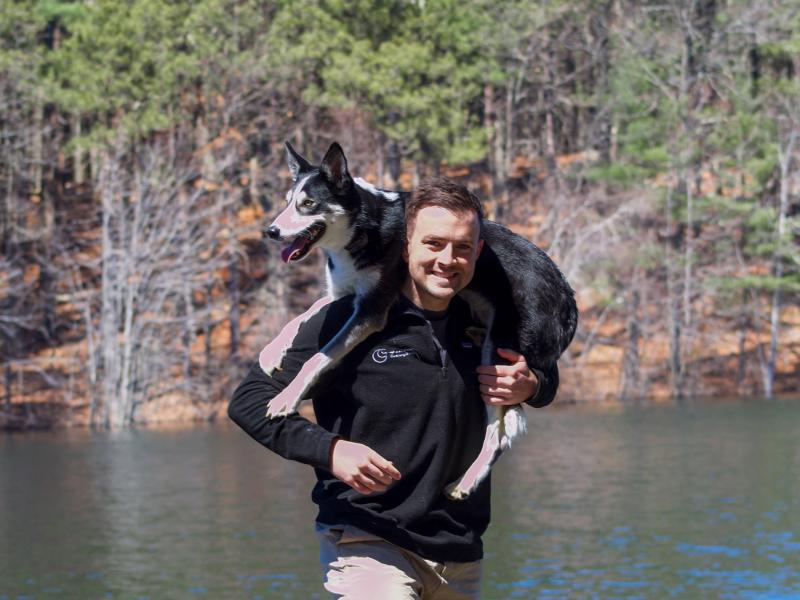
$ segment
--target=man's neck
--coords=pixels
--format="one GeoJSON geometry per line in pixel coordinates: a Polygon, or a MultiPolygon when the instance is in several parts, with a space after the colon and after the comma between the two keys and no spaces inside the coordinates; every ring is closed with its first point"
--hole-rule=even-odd
{"type": "Polygon", "coordinates": [[[450,299],[448,298],[442,299],[420,294],[410,277],[402,287],[401,291],[408,300],[413,304],[424,311],[439,312],[445,312],[449,309],[450,299]]]}

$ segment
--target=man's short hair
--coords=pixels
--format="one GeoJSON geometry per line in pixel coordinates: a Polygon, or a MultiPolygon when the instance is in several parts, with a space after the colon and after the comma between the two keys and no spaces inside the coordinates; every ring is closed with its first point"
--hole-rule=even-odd
{"type": "Polygon", "coordinates": [[[483,207],[478,197],[467,189],[464,185],[445,177],[436,177],[424,181],[419,185],[408,200],[405,207],[406,225],[410,232],[417,214],[423,207],[436,206],[444,208],[456,213],[474,212],[477,216],[478,223],[482,228],[483,212],[483,207]]]}

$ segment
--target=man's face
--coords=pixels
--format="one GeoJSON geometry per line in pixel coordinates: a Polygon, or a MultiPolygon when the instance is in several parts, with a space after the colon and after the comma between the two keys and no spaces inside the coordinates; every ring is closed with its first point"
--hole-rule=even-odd
{"type": "Polygon", "coordinates": [[[477,215],[471,211],[456,213],[438,206],[425,206],[418,211],[407,233],[407,241],[403,255],[408,264],[409,274],[403,286],[403,292],[417,305],[428,310],[443,310],[447,308],[451,299],[471,281],[475,265],[484,241],[479,239],[480,229],[477,215]]]}

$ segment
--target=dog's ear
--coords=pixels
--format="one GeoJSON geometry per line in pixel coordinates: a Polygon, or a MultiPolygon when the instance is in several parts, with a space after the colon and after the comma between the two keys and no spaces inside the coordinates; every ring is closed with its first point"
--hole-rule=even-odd
{"type": "Polygon", "coordinates": [[[293,180],[297,179],[299,173],[309,170],[313,168],[311,164],[296,151],[288,141],[285,141],[285,145],[287,157],[287,162],[293,180]]]}
{"type": "Polygon", "coordinates": [[[351,180],[347,167],[347,162],[343,150],[339,144],[335,142],[331,144],[325,155],[320,166],[320,171],[337,192],[342,192],[346,190],[351,180]]]}

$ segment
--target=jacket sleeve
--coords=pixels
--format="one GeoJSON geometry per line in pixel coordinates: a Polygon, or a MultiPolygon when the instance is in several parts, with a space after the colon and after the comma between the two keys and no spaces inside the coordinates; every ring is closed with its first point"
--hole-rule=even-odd
{"type": "MultiPolygon", "coordinates": [[[[337,436],[296,413],[285,417],[267,419],[266,412],[269,401],[288,385],[308,359],[320,350],[330,333],[326,330],[335,331],[336,327],[331,327],[331,321],[341,310],[329,311],[330,305],[302,325],[283,361],[281,370],[269,376],[255,363],[246,377],[234,392],[228,407],[228,416],[257,442],[283,457],[326,470],[330,470],[329,455],[331,444],[337,436]]],[[[317,392],[324,389],[325,382],[325,377],[312,391],[317,392]]]]}
{"type": "Polygon", "coordinates": [[[554,362],[551,367],[544,371],[534,368],[530,369],[536,374],[539,383],[536,391],[532,397],[525,401],[529,405],[536,408],[540,408],[548,405],[555,399],[559,384],[559,373],[557,363],[554,362]]]}

